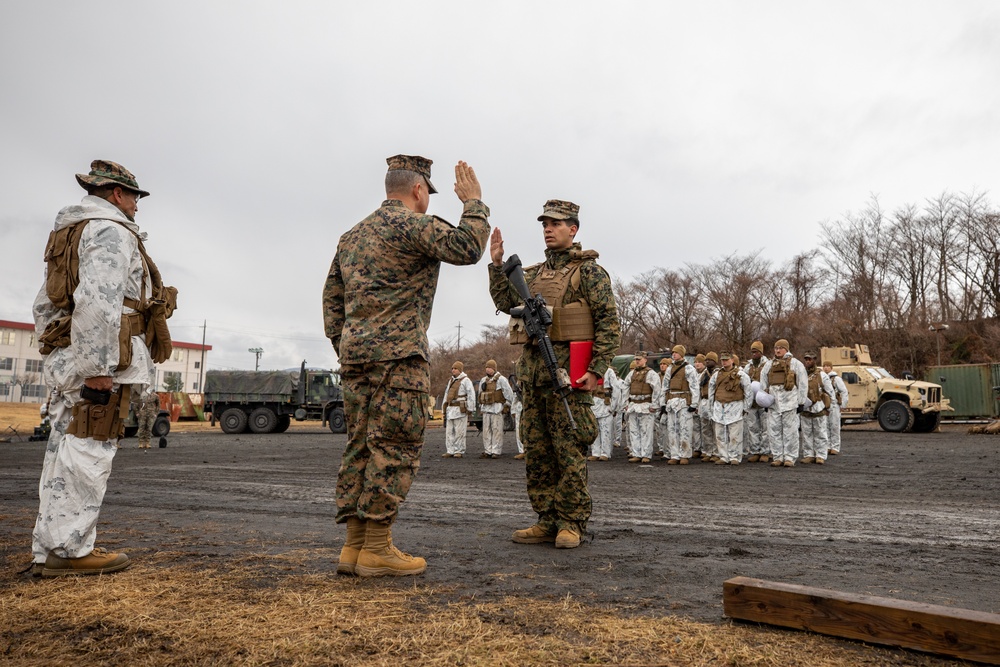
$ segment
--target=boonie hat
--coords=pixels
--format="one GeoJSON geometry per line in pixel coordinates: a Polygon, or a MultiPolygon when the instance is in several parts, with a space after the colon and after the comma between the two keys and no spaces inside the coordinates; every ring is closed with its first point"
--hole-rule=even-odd
{"type": "Polygon", "coordinates": [[[434,194],[438,192],[430,181],[432,160],[419,156],[404,155],[400,154],[387,158],[388,171],[401,170],[413,171],[424,177],[428,185],[429,194],[434,194]]]}
{"type": "Polygon", "coordinates": [[[549,218],[559,220],[575,220],[579,223],[579,205],[563,200],[552,199],[545,202],[543,209],[543,213],[536,219],[540,221],[544,218],[549,218]]]}
{"type": "Polygon", "coordinates": [[[150,193],[139,188],[136,177],[121,165],[107,160],[94,160],[91,164],[91,170],[88,175],[76,174],[76,178],[79,184],[85,189],[89,187],[120,186],[137,193],[142,197],[148,197],[150,193]]]}

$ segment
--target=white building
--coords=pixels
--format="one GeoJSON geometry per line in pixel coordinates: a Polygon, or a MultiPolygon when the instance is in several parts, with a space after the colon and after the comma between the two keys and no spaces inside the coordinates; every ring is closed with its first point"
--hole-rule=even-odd
{"type": "MultiPolygon", "coordinates": [[[[0,401],[11,402],[42,402],[48,397],[42,374],[43,360],[36,343],[34,324],[0,320],[0,401]]],[[[155,391],[167,391],[170,381],[177,383],[178,390],[190,393],[200,393],[208,353],[213,346],[174,341],[172,357],[156,367],[155,391]]]]}

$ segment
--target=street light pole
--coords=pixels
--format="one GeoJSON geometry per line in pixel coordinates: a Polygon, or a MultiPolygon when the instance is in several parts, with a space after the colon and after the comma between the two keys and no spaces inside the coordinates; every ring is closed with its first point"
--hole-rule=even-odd
{"type": "Polygon", "coordinates": [[[259,360],[264,351],[262,348],[256,347],[254,348],[250,348],[247,350],[255,355],[255,371],[259,371],[259,360]]]}
{"type": "Polygon", "coordinates": [[[928,330],[935,331],[937,351],[937,365],[941,367],[941,331],[949,329],[949,325],[944,323],[931,323],[928,330]]]}

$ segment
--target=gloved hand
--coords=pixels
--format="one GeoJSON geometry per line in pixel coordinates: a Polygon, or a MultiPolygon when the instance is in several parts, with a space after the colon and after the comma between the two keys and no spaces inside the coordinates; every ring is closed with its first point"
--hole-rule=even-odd
{"type": "Polygon", "coordinates": [[[799,413],[803,412],[804,406],[803,404],[799,404],[796,409],[796,412],[799,413]]]}
{"type": "Polygon", "coordinates": [[[689,406],[687,409],[687,410],[689,413],[693,413],[697,412],[697,408],[693,406],[689,406]]]}

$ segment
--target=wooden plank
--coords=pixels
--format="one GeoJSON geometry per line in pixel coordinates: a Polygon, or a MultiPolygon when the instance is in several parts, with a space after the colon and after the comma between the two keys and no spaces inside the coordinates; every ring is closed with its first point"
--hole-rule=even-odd
{"type": "Polygon", "coordinates": [[[991,664],[1000,664],[1000,615],[928,604],[850,593],[743,577],[737,577],[723,582],[724,614],[732,618],[809,631],[876,644],[902,647],[991,664]]]}

